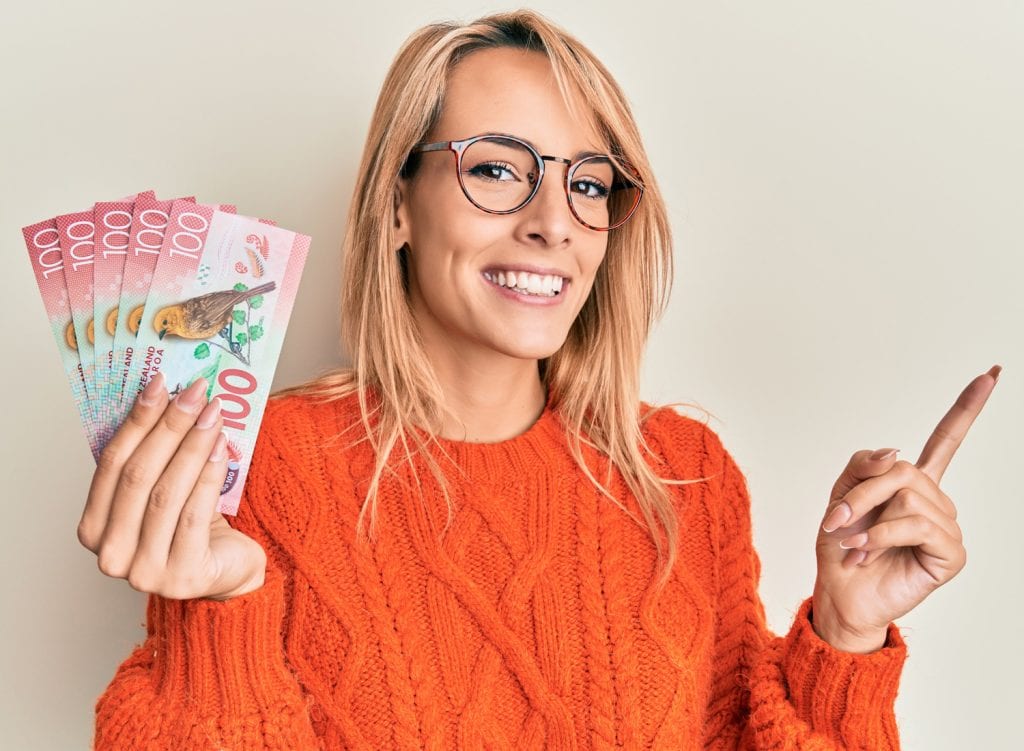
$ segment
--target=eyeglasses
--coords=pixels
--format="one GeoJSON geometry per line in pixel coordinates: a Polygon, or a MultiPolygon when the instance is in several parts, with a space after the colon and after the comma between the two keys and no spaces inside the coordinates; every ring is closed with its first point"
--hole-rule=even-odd
{"type": "Polygon", "coordinates": [[[460,186],[468,200],[483,211],[494,214],[509,214],[520,210],[534,198],[544,177],[545,160],[567,165],[564,187],[571,214],[583,225],[596,231],[607,231],[623,225],[635,211],[644,192],[639,173],[626,161],[607,155],[588,155],[574,162],[564,158],[539,154],[531,145],[513,136],[488,134],[462,140],[420,144],[413,147],[412,152],[452,151],[456,156],[456,170],[460,186]]]}

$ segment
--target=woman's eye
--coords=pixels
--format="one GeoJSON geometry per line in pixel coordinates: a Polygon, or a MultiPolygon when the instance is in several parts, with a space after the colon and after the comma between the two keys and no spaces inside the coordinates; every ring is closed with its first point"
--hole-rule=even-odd
{"type": "Polygon", "coordinates": [[[577,180],[572,183],[572,191],[586,198],[603,199],[608,196],[608,189],[602,184],[598,182],[589,180],[577,180]]]}
{"type": "Polygon", "coordinates": [[[500,181],[508,181],[517,179],[510,165],[499,163],[482,163],[471,168],[468,173],[473,176],[480,177],[487,180],[500,181]]]}

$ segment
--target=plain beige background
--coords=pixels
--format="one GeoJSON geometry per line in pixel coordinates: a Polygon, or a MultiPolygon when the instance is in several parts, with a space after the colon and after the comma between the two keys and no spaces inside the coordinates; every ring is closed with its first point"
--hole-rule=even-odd
{"type": "MultiPolygon", "coordinates": [[[[1019,741],[1022,563],[1021,421],[1024,416],[1024,242],[1024,9],[1017,2],[680,2],[599,2],[535,4],[591,46],[618,78],[631,100],[674,222],[677,277],[670,309],[649,344],[642,395],[648,401],[695,401],[718,416],[712,423],[747,474],[763,571],[761,591],[774,629],[784,632],[815,579],[814,539],[831,486],[855,450],[895,445],[911,461],[965,384],[997,362],[1006,370],[942,482],[957,505],[970,560],[962,573],[899,622],[910,648],[896,709],[906,749],[1007,749],[1019,741]]],[[[0,746],[13,749],[74,749],[89,745],[94,701],[143,632],[144,596],[101,574],[74,534],[93,468],[19,236],[21,226],[102,199],[151,188],[163,196],[193,193],[312,235],[314,241],[275,381],[280,388],[337,363],[339,242],[369,116],[387,66],[404,38],[423,23],[509,7],[473,2],[141,2],[5,2],[0,37],[2,143],[0,221],[5,251],[2,433],[0,746]]]]}

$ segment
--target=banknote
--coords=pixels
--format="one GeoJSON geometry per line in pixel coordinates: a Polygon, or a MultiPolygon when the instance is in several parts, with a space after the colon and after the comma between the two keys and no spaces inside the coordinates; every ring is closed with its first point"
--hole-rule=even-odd
{"type": "MultiPolygon", "coordinates": [[[[166,221],[162,229],[154,229],[145,235],[147,242],[134,248],[138,254],[134,263],[126,264],[122,304],[126,316],[124,338],[132,350],[123,382],[119,416],[114,422],[120,424],[133,404],[137,395],[160,369],[162,362],[162,347],[154,345],[144,331],[140,334],[140,326],[154,280],[159,272],[165,274],[171,267],[165,259],[177,253],[176,243],[185,241],[188,231],[181,225],[183,216],[186,224],[197,209],[205,213],[217,210],[233,214],[236,210],[233,205],[198,205],[190,198],[173,200],[166,209],[166,221]],[[154,246],[158,237],[160,242],[154,253],[154,246]]],[[[163,221],[156,217],[156,223],[163,221]]]]}
{"type": "Polygon", "coordinates": [[[229,468],[217,509],[225,514],[236,513],[298,284],[311,238],[258,219],[220,211],[201,204],[174,203],[163,245],[140,321],[136,345],[141,366],[136,388],[141,389],[158,371],[163,373],[170,394],[179,393],[200,377],[207,381],[207,398],[220,397],[224,429],[228,437],[229,468]]]}
{"type": "Polygon", "coordinates": [[[100,401],[95,374],[93,299],[94,228],[92,207],[88,210],[59,215],[55,218],[63,261],[65,282],[67,289],[74,334],[93,425],[89,427],[103,439],[103,428],[98,419],[100,401]]]}
{"type": "Polygon", "coordinates": [[[102,425],[108,426],[115,420],[112,405],[119,401],[120,395],[113,380],[114,342],[123,272],[128,249],[135,205],[140,198],[156,199],[154,191],[148,191],[128,200],[97,202],[93,207],[94,237],[93,274],[93,297],[94,371],[98,397],[98,419],[102,425]]]}
{"type": "Polygon", "coordinates": [[[195,203],[192,196],[169,200],[159,200],[152,196],[140,196],[136,201],[124,264],[113,346],[114,352],[115,372],[111,377],[113,394],[106,406],[108,412],[107,421],[120,425],[134,401],[125,396],[134,353],[138,324],[163,242],[172,204],[176,200],[195,203]]]}
{"type": "Polygon", "coordinates": [[[73,400],[80,417],[94,459],[99,457],[99,438],[95,430],[97,423],[92,413],[86,390],[84,370],[80,361],[77,347],[78,341],[73,325],[69,296],[64,277],[64,257],[61,250],[56,220],[48,219],[22,228],[23,236],[40,295],[71,391],[73,400]]]}

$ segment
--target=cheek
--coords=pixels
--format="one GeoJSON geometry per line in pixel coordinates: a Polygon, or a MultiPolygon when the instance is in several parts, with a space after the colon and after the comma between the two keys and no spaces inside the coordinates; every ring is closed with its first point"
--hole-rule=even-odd
{"type": "Polygon", "coordinates": [[[607,251],[607,237],[595,238],[593,243],[587,246],[582,255],[582,270],[591,286],[598,272],[605,260],[607,251]]]}
{"type": "Polygon", "coordinates": [[[606,256],[606,239],[602,238],[586,249],[580,260],[581,277],[578,281],[582,284],[577,288],[579,296],[575,303],[574,318],[584,306],[587,300],[593,293],[593,288],[597,275],[606,256]]]}
{"type": "Polygon", "coordinates": [[[426,272],[436,274],[465,273],[465,268],[455,268],[464,263],[473,263],[478,256],[490,248],[508,244],[512,230],[503,218],[481,212],[469,203],[460,192],[456,200],[446,199],[413,215],[410,231],[410,242],[414,257],[426,272]]]}

